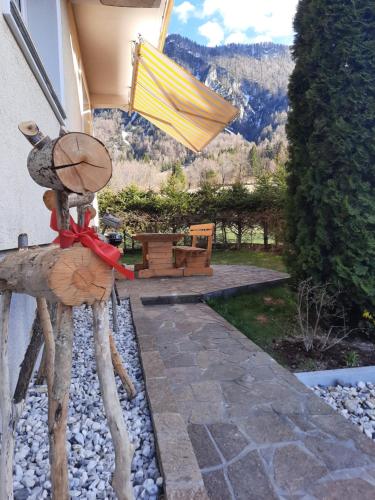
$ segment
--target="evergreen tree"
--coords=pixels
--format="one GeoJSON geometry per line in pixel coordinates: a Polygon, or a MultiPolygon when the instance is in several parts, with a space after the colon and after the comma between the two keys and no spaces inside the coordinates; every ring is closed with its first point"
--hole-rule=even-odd
{"type": "Polygon", "coordinates": [[[311,277],[317,283],[330,283],[333,288],[342,291],[342,300],[350,309],[354,317],[365,309],[375,311],[375,2],[371,0],[300,0],[295,22],[296,35],[293,50],[295,68],[290,80],[289,95],[291,109],[288,118],[287,132],[290,145],[288,168],[288,223],[289,265],[296,279],[311,277]]]}
{"type": "Polygon", "coordinates": [[[186,177],[181,163],[177,162],[172,166],[172,171],[168,178],[166,185],[163,187],[162,192],[168,194],[178,193],[185,190],[186,186],[186,177]]]}

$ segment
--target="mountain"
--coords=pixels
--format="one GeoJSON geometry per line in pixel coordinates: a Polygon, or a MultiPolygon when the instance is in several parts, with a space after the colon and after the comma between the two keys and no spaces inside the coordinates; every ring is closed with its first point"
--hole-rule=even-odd
{"type": "Polygon", "coordinates": [[[194,76],[235,105],[240,111],[239,118],[230,125],[230,130],[241,135],[248,140],[258,143],[268,132],[263,130],[270,127],[273,131],[283,120],[280,115],[285,114],[288,105],[287,94],[288,79],[293,67],[289,46],[270,43],[252,44],[232,44],[216,47],[208,47],[199,45],[186,38],[173,34],[167,38],[164,52],[171,58],[191,72],[194,76]]]}
{"type": "Polygon", "coordinates": [[[127,184],[134,183],[147,188],[159,189],[174,165],[179,162],[184,168],[188,187],[193,189],[208,178],[224,184],[232,183],[239,179],[250,183],[255,170],[254,165],[262,169],[274,169],[276,165],[284,162],[286,157],[286,146],[285,125],[288,105],[287,94],[288,79],[293,67],[289,46],[268,43],[254,44],[233,44],[216,47],[202,46],[186,38],[174,34],[168,36],[165,46],[165,53],[203,82],[239,108],[239,117],[227,127],[232,134],[222,133],[200,154],[196,155],[135,113],[130,117],[125,113],[118,110],[96,111],[94,120],[95,134],[109,147],[115,166],[112,186],[116,189],[127,184]]]}

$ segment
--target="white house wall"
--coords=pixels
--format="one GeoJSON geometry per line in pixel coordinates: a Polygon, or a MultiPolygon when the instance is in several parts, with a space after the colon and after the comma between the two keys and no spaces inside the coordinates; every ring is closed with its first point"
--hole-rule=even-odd
{"type": "MultiPolygon", "coordinates": [[[[45,134],[56,137],[59,131],[59,124],[55,115],[25,59],[2,15],[0,15],[0,188],[0,258],[9,250],[17,247],[17,238],[19,233],[28,233],[30,245],[50,243],[56,234],[49,229],[50,214],[43,204],[42,197],[45,188],[38,186],[29,176],[26,165],[26,160],[31,148],[29,144],[18,130],[17,126],[20,121],[34,120],[45,134]]],[[[12,386],[14,387],[18,376],[18,368],[23,358],[28,341],[35,310],[35,300],[27,296],[15,294],[12,299],[10,327],[10,343],[9,348],[12,386]]],[[[62,38],[64,73],[64,108],[68,117],[67,126],[70,130],[82,130],[82,120],[79,102],[79,93],[72,56],[66,2],[62,1],[62,38]]]]}

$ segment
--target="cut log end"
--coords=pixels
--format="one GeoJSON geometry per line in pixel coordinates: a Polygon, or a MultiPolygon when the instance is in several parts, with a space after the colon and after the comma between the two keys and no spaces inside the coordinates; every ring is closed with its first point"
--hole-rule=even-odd
{"type": "Polygon", "coordinates": [[[76,246],[62,256],[53,268],[49,278],[49,285],[56,296],[66,305],[80,305],[84,303],[92,304],[95,301],[107,300],[110,294],[113,281],[113,273],[109,266],[100,259],[89,249],[80,246],[76,246]]]}
{"type": "Polygon", "coordinates": [[[20,123],[19,123],[18,127],[22,134],[26,136],[34,136],[38,134],[40,132],[38,127],[36,123],[32,121],[25,121],[20,123]]]}

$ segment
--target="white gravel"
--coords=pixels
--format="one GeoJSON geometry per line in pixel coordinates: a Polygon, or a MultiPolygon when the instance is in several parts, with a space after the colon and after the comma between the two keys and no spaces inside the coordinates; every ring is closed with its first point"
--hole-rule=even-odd
{"type": "MultiPolygon", "coordinates": [[[[69,476],[71,498],[94,499],[116,499],[110,483],[111,477],[114,467],[114,452],[109,431],[106,422],[95,367],[93,350],[91,309],[82,307],[76,310],[74,315],[75,327],[72,379],[68,426],[69,476]]],[[[130,436],[136,448],[132,465],[132,472],[135,498],[156,500],[162,490],[162,480],[156,461],[154,439],[151,420],[146,398],[129,305],[129,301],[123,301],[118,309],[119,333],[115,338],[117,346],[126,367],[135,384],[138,396],[129,402],[119,380],[117,380],[120,399],[130,436]]],[[[50,498],[47,421],[47,395],[45,386],[37,387],[32,386],[29,393],[26,410],[17,427],[14,474],[15,500],[50,498]]]]}
{"type": "Polygon", "coordinates": [[[339,385],[327,387],[316,386],[312,389],[317,395],[323,399],[333,408],[343,415],[347,419],[359,426],[361,431],[370,438],[375,440],[375,384],[368,382],[359,381],[356,386],[343,386],[339,385]]]}

